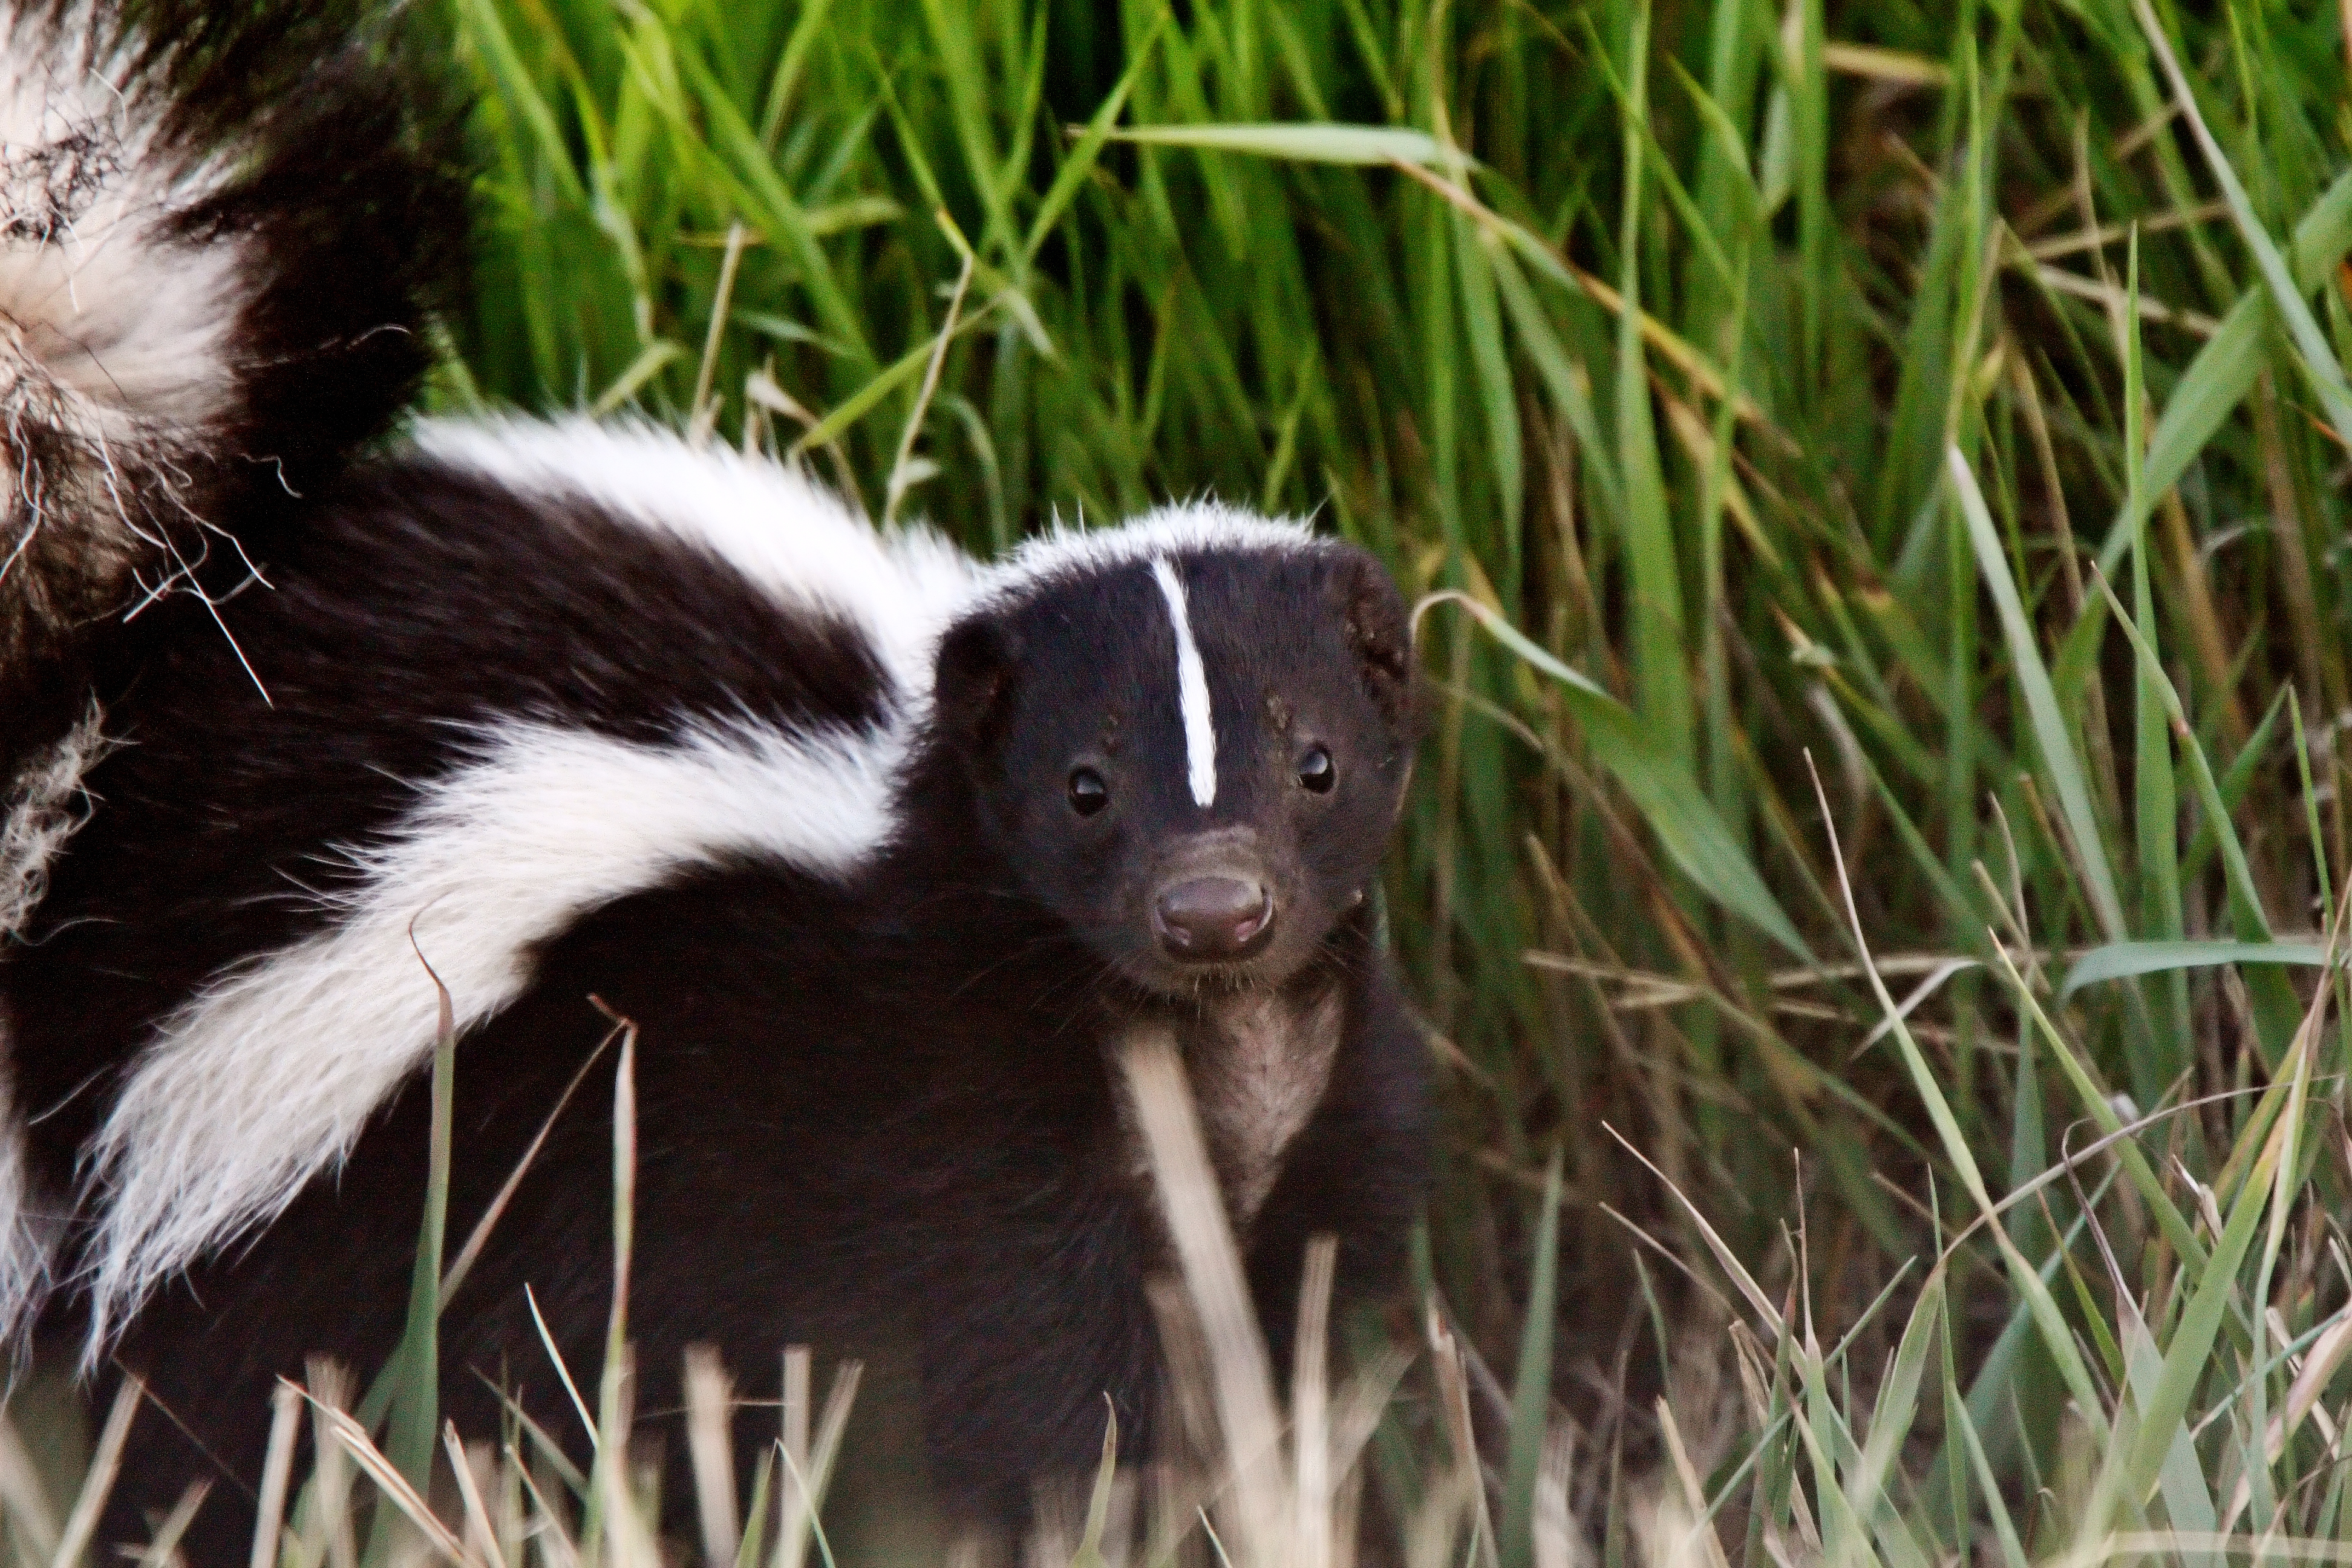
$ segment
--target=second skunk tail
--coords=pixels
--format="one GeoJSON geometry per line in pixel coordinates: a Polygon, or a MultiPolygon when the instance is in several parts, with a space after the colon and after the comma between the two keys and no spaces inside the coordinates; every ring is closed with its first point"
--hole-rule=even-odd
{"type": "Polygon", "coordinates": [[[79,721],[78,653],[91,631],[159,594],[221,582],[204,563],[232,557],[401,411],[429,363],[428,317],[459,270],[467,195],[446,145],[457,115],[439,110],[389,21],[365,22],[352,3],[220,5],[215,0],[23,0],[0,5],[0,779],[79,721]]]}

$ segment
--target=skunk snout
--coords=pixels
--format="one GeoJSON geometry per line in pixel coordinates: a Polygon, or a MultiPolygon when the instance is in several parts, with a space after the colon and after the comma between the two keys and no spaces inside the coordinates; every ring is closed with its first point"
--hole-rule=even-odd
{"type": "Polygon", "coordinates": [[[1270,935],[1274,922],[1274,900],[1265,882],[1255,877],[1226,875],[1191,876],[1162,886],[1153,900],[1152,924],[1164,953],[1182,963],[1229,963],[1253,953],[1270,935]]]}

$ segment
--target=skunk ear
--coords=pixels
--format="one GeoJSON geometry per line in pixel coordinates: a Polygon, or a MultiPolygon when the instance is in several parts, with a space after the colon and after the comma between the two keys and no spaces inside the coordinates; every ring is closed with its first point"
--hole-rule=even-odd
{"type": "Polygon", "coordinates": [[[1351,650],[1356,656],[1366,687],[1392,729],[1408,735],[1413,725],[1416,663],[1413,655],[1410,617],[1403,600],[1384,569],[1370,554],[1349,548],[1340,559],[1331,584],[1351,650]]]}
{"type": "Polygon", "coordinates": [[[959,622],[943,637],[937,659],[934,682],[934,710],[937,723],[969,753],[976,755],[993,750],[1009,718],[1020,649],[1018,635],[1000,619],[984,612],[959,622]]]}

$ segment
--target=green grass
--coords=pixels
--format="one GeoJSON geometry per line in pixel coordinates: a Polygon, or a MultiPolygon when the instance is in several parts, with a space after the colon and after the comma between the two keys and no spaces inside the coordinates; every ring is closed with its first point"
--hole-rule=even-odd
{"type": "Polygon", "coordinates": [[[438,398],[637,413],[805,461],[879,517],[921,515],[986,552],[1060,518],[1108,519],[1195,492],[1305,514],[1378,552],[1415,595],[1435,718],[1386,891],[1389,931],[1443,1065],[1447,1138],[1426,1268],[1469,1353],[1425,1361],[1373,1443],[1370,1490],[1415,1561],[1548,1561],[1562,1508],[1624,1554],[1712,1563],[2221,1560],[2211,1537],[2352,1544],[2345,1481],[2348,1032],[2321,967],[2351,870],[2336,736],[2351,705],[2343,479],[2352,432],[2352,117],[2337,8],[2235,0],[2186,13],[2131,0],[1565,5],[1561,0],[447,0],[452,57],[478,92],[481,262],[438,398]],[[1501,1514],[1457,1484],[1475,1407],[1501,1514]]]}

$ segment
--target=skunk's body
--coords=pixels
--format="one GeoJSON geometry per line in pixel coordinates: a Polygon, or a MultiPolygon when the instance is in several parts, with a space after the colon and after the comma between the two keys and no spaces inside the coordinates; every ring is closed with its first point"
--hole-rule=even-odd
{"type": "MultiPolygon", "coordinates": [[[[596,1375],[611,1285],[611,1063],[553,1115],[609,1026],[591,996],[636,1025],[637,1210],[630,1317],[644,1411],[672,1409],[681,1349],[708,1340],[749,1383],[791,1342],[845,1352],[911,1341],[921,1366],[936,1485],[958,1511],[1006,1518],[1034,1476],[1089,1464],[1110,1396],[1132,1456],[1153,1445],[1159,1349],[1142,1281],[1167,1261],[1114,1058],[1138,1029],[1175,1032],[1270,1329],[1281,1335],[1307,1237],[1339,1234],[1343,1282],[1384,1279],[1425,1180],[1423,1054],[1372,935],[1368,898],[1411,765],[1412,656],[1402,602],[1370,558],[1299,528],[1195,505],[1097,533],[1055,535],[983,567],[921,531],[884,537],[793,472],[640,431],[514,423],[425,425],[409,448],[343,468],[323,455],[300,497],[212,490],[245,551],[184,562],[183,585],[130,622],[76,630],[71,658],[19,661],[69,699],[0,837],[23,866],[0,989],[10,1074],[0,1128],[0,1322],[40,1313],[44,1331],[140,1369],[199,1452],[156,1422],[133,1450],[111,1516],[124,1530],[216,1464],[247,1484],[258,1469],[270,1383],[320,1351],[373,1370],[398,1337],[422,1198],[437,973],[459,1029],[450,1235],[466,1236],[551,1114],[551,1131],[442,1322],[444,1393],[463,1426],[487,1436],[498,1415],[484,1378],[514,1385],[551,1433],[573,1432],[530,1303],[581,1379],[596,1375]]],[[[225,1489],[197,1527],[196,1560],[226,1556],[247,1524],[225,1489]]],[[[211,454],[214,426],[151,404],[157,449],[211,454]]],[[[50,542],[97,563],[120,516],[85,508],[50,542]]],[[[341,455],[354,423],[335,415],[313,449],[341,455]]]]}

